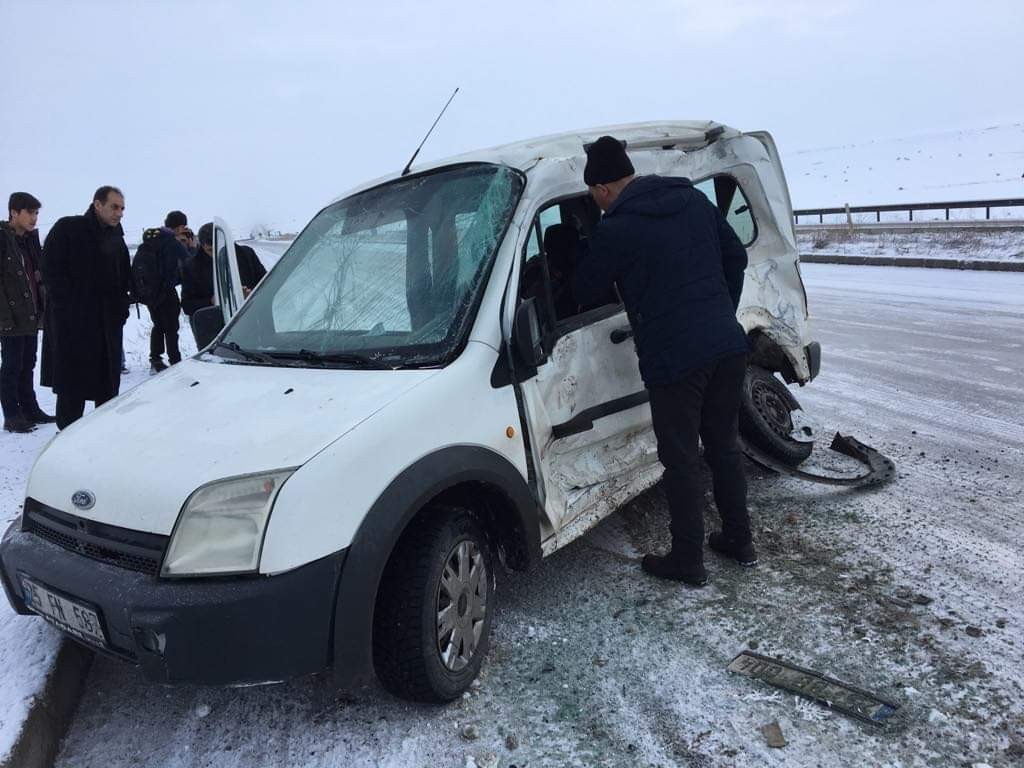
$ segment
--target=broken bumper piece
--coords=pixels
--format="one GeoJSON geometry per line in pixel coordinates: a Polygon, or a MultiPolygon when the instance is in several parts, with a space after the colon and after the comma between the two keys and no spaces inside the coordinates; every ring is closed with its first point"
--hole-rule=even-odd
{"type": "Polygon", "coordinates": [[[894,462],[876,450],[854,438],[837,432],[832,441],[830,450],[854,459],[861,463],[864,468],[860,473],[852,474],[839,472],[811,471],[797,467],[791,467],[741,438],[742,448],[747,457],[759,465],[774,471],[812,482],[829,485],[853,487],[878,487],[892,481],[897,476],[894,462]]]}

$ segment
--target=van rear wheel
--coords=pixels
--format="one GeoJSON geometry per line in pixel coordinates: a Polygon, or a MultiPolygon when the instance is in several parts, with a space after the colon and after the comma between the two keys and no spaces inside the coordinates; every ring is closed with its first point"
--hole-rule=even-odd
{"type": "Polygon", "coordinates": [[[495,578],[493,560],[484,532],[476,518],[465,509],[445,506],[432,509],[423,520],[404,533],[390,559],[377,596],[374,625],[374,661],[377,674],[386,689],[402,698],[425,702],[446,702],[458,698],[478,675],[489,644],[489,633],[495,606],[495,578]]]}
{"type": "Polygon", "coordinates": [[[798,441],[792,438],[794,426],[791,413],[800,409],[800,405],[787,386],[770,371],[755,365],[749,365],[744,378],[739,416],[739,429],[742,436],[754,445],[790,466],[796,466],[809,457],[813,449],[813,443],[798,441]]]}

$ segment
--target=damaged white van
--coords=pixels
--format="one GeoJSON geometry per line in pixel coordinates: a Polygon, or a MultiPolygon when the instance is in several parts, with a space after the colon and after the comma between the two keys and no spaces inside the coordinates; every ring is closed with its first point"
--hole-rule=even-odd
{"type": "Polygon", "coordinates": [[[587,238],[601,216],[583,184],[584,145],[605,133],[624,139],[637,173],[689,177],[722,210],[748,249],[749,266],[737,317],[753,341],[744,436],[785,462],[796,465],[810,449],[789,416],[797,404],[781,381],[808,383],[818,371],[821,350],[810,334],[786,183],[774,143],[768,133],[746,133],[712,122],[668,122],[607,127],[536,139],[470,154],[368,184],[320,210],[252,295],[243,301],[230,235],[221,221],[215,226],[216,305],[197,314],[196,330],[211,340],[203,351],[104,405],[59,434],[40,455],[31,473],[22,515],[5,534],[0,551],[4,589],[17,612],[36,612],[85,645],[138,665],[152,681],[236,684],[281,680],[331,668],[340,685],[352,689],[379,680],[396,695],[424,701],[452,700],[464,691],[481,669],[496,604],[495,569],[523,569],[572,540],[660,478],[649,409],[624,309],[614,293],[596,307],[560,301],[576,264],[546,236],[555,226],[587,238]]]}

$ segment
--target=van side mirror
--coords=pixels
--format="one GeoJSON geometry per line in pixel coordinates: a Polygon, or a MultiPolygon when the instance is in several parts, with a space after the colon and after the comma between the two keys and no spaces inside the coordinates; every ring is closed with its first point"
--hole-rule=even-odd
{"type": "Polygon", "coordinates": [[[191,326],[199,351],[208,346],[225,326],[222,308],[218,306],[210,306],[198,309],[191,317],[191,326]]]}
{"type": "Polygon", "coordinates": [[[520,360],[526,367],[535,368],[545,362],[546,356],[536,302],[536,298],[527,298],[520,303],[515,314],[513,326],[513,344],[520,360]]]}

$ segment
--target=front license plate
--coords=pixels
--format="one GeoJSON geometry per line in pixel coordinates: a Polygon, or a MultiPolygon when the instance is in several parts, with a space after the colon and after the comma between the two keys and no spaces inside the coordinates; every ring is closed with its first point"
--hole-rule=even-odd
{"type": "Polygon", "coordinates": [[[67,598],[22,575],[21,580],[24,599],[28,607],[45,618],[60,629],[85,641],[105,647],[106,643],[98,613],[93,609],[84,604],[67,598]]]}

